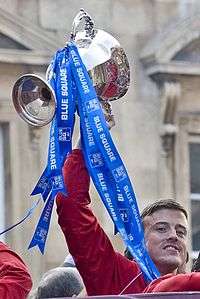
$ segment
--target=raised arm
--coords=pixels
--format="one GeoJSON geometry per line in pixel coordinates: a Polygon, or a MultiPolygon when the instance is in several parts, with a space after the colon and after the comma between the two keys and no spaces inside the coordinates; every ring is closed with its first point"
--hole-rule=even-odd
{"type": "MultiPolygon", "coordinates": [[[[82,277],[87,290],[88,295],[119,294],[123,289],[140,271],[136,263],[130,261],[120,254],[115,252],[110,241],[96,219],[91,210],[88,206],[90,202],[89,189],[89,176],[84,161],[81,150],[77,149],[70,154],[66,161],[63,169],[66,186],[67,186],[68,196],[66,197],[61,194],[57,195],[57,205],[58,221],[64,233],[68,246],[69,250],[75,261],[77,267],[82,277]]],[[[141,292],[145,286],[143,279],[140,277],[140,282],[133,285],[131,291],[127,288],[126,292],[141,292]]]]}

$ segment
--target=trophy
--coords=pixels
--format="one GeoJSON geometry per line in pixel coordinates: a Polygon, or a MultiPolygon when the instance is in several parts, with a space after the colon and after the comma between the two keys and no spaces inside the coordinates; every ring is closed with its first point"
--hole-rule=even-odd
{"type": "MultiPolygon", "coordinates": [[[[109,127],[114,126],[114,119],[112,112],[110,101],[116,100],[122,97],[127,92],[130,81],[130,71],[127,56],[117,40],[111,35],[103,30],[95,29],[93,20],[91,18],[82,8],[74,19],[70,38],[76,45],[79,51],[82,60],[91,78],[98,97],[100,101],[105,117],[109,127]]],[[[54,116],[56,108],[56,100],[54,91],[48,83],[39,76],[32,74],[25,74],[18,79],[15,83],[12,92],[12,97],[15,109],[22,119],[32,126],[40,127],[50,123],[54,116]]],[[[48,67],[47,72],[47,77],[50,70],[48,67]]]]}

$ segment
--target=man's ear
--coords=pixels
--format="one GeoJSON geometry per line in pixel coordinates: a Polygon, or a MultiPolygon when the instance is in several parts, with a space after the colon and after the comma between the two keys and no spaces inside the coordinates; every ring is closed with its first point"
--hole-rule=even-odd
{"type": "Polygon", "coordinates": [[[189,252],[187,250],[186,255],[186,265],[188,263],[189,259],[189,252]]]}

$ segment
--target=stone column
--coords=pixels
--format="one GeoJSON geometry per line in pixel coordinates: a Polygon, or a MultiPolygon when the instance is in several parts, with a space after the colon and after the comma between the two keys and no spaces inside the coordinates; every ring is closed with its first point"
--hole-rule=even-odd
{"type": "Polygon", "coordinates": [[[161,94],[161,128],[160,132],[161,140],[161,154],[159,166],[159,189],[160,187],[159,193],[161,198],[170,197],[175,198],[175,167],[174,169],[175,157],[174,150],[176,135],[178,128],[176,123],[176,119],[177,101],[181,94],[181,88],[179,83],[175,82],[165,82],[162,87],[161,94]]]}

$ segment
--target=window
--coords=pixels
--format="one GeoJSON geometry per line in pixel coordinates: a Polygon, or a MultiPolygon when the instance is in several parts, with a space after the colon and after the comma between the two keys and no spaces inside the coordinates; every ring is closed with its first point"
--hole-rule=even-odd
{"type": "Polygon", "coordinates": [[[200,143],[195,142],[191,142],[189,143],[190,165],[190,182],[191,204],[191,210],[192,232],[192,239],[193,259],[197,257],[198,253],[200,250],[200,143]]]}

